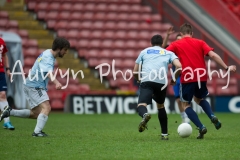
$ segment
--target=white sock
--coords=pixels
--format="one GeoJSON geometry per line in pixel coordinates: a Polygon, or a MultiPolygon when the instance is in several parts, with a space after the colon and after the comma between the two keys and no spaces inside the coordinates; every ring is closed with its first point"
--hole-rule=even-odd
{"type": "Polygon", "coordinates": [[[181,118],[184,119],[188,117],[186,113],[184,112],[179,113],[181,114],[181,118]]]}
{"type": "MultiPolygon", "coordinates": [[[[0,101],[0,110],[3,111],[5,106],[9,105],[8,104],[8,102],[6,101],[0,101]]],[[[4,118],[4,123],[10,122],[10,118],[8,117],[6,118],[4,118]]]]}
{"type": "Polygon", "coordinates": [[[25,118],[29,118],[30,116],[30,110],[29,109],[25,109],[19,110],[12,109],[10,113],[11,116],[20,117],[25,118]]]}
{"type": "Polygon", "coordinates": [[[48,116],[41,113],[38,115],[37,122],[36,126],[34,130],[35,133],[39,133],[41,130],[42,132],[42,130],[44,127],[48,119],[48,116]]]}

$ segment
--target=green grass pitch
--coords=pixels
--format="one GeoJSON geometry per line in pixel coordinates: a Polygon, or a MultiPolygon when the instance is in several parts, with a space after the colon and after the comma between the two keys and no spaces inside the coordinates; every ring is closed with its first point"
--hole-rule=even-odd
{"type": "Polygon", "coordinates": [[[79,115],[59,113],[52,113],[49,118],[44,130],[49,136],[45,138],[35,138],[31,136],[36,123],[36,120],[11,117],[11,120],[16,129],[15,131],[0,129],[1,138],[0,147],[0,159],[5,160],[44,160],[73,160],[110,159],[129,160],[149,159],[180,160],[198,160],[235,160],[240,159],[240,139],[239,114],[227,114],[220,113],[216,114],[223,124],[220,130],[217,131],[205,114],[198,115],[208,130],[208,132],[203,140],[196,139],[198,132],[192,122],[193,132],[189,138],[180,138],[177,133],[177,128],[181,120],[180,115],[172,114],[168,116],[169,124],[170,141],[164,141],[160,140],[160,126],[156,115],[152,115],[152,119],[148,122],[148,129],[139,134],[137,127],[141,119],[138,115],[110,115],[106,114],[96,115],[79,115]]]}

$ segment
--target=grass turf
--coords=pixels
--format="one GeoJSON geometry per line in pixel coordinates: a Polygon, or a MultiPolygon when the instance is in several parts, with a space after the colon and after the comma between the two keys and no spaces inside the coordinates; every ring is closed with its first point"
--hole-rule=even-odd
{"type": "Polygon", "coordinates": [[[59,160],[64,159],[127,159],[159,159],[174,160],[189,159],[193,160],[198,159],[205,160],[240,159],[240,154],[239,139],[240,127],[238,126],[239,120],[239,114],[216,114],[223,123],[221,130],[216,130],[214,126],[210,121],[205,114],[198,115],[208,130],[208,132],[203,140],[196,139],[198,132],[192,122],[193,132],[189,138],[180,138],[177,133],[177,128],[181,120],[179,115],[173,114],[168,116],[169,122],[169,141],[164,141],[160,140],[160,126],[156,115],[152,115],[152,118],[147,125],[149,129],[139,134],[137,127],[141,119],[138,115],[110,115],[106,114],[96,115],[78,115],[58,113],[52,113],[43,131],[50,135],[45,138],[35,138],[31,136],[37,120],[26,119],[11,117],[11,121],[17,130],[12,131],[1,129],[0,132],[1,136],[0,149],[0,159],[6,160],[8,159],[12,160],[43,159],[55,159],[59,160]]]}

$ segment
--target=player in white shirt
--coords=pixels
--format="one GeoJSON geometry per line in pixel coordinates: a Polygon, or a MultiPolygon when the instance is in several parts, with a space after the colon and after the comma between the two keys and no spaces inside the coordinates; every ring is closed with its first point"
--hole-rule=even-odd
{"type": "MultiPolygon", "coordinates": [[[[169,63],[173,63],[174,66],[176,66],[176,69],[181,68],[181,64],[179,61],[177,56],[172,52],[168,51],[161,47],[163,42],[162,36],[158,35],[154,35],[151,39],[152,46],[142,50],[136,61],[133,72],[134,72],[134,76],[137,80],[141,82],[139,88],[140,88],[140,92],[138,100],[138,105],[137,109],[138,113],[142,118],[138,128],[139,132],[143,132],[147,127],[147,122],[151,119],[151,115],[147,111],[147,105],[152,103],[152,98],[156,101],[158,109],[158,117],[160,124],[161,128],[162,140],[168,140],[167,115],[164,106],[168,82],[167,78],[168,66],[169,63]],[[141,72],[141,80],[138,74],[136,74],[141,72]],[[141,70],[139,65],[141,61],[142,63],[141,70]]],[[[175,75],[176,80],[180,73],[180,70],[175,75]]],[[[172,81],[172,85],[176,83],[172,81]]]]}
{"type": "MultiPolygon", "coordinates": [[[[63,38],[57,37],[53,42],[52,49],[48,49],[43,52],[39,56],[36,60],[28,77],[24,86],[24,92],[27,99],[31,108],[30,110],[28,109],[16,110],[12,109],[7,105],[4,110],[0,116],[0,122],[4,118],[9,116],[13,116],[27,118],[37,119],[37,123],[32,136],[35,137],[44,137],[48,135],[42,131],[48,119],[48,116],[51,110],[51,107],[49,102],[49,98],[47,92],[47,87],[50,76],[51,75],[47,73],[53,72],[55,60],[56,57],[63,57],[67,52],[70,47],[69,41],[63,38]]],[[[56,78],[53,81],[57,90],[61,89],[62,85],[56,78]]]]}

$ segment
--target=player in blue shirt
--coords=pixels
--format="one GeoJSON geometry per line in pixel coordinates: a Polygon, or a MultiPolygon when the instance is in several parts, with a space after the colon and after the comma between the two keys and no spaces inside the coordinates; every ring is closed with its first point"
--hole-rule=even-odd
{"type": "MultiPolygon", "coordinates": [[[[66,39],[58,37],[53,42],[52,49],[45,50],[44,52],[39,55],[34,64],[31,71],[28,76],[26,83],[24,86],[24,92],[29,104],[31,109],[16,110],[12,109],[7,105],[4,110],[0,116],[0,122],[4,118],[10,116],[22,117],[27,118],[37,119],[37,123],[32,136],[35,137],[44,137],[48,135],[42,131],[48,119],[48,116],[51,110],[51,107],[49,102],[49,98],[47,92],[47,88],[48,82],[51,77],[48,73],[52,73],[54,68],[55,58],[59,57],[62,58],[67,52],[70,47],[70,43],[66,39]]],[[[59,90],[62,88],[62,84],[55,78],[52,82],[54,83],[57,90],[59,90]]]]}
{"type": "MultiPolygon", "coordinates": [[[[162,140],[168,140],[167,115],[164,106],[164,102],[165,100],[168,81],[167,76],[168,68],[168,64],[171,63],[176,66],[177,69],[182,67],[180,63],[177,56],[172,52],[168,51],[161,47],[163,42],[162,36],[158,35],[154,35],[151,39],[152,46],[142,50],[136,61],[133,72],[136,79],[141,82],[139,87],[140,89],[138,100],[137,113],[142,117],[142,121],[140,123],[138,128],[139,132],[143,132],[147,128],[147,124],[151,117],[147,110],[147,105],[152,103],[152,98],[156,101],[158,109],[158,117],[161,129],[162,140]],[[142,65],[140,69],[140,62],[142,62],[142,65]]],[[[178,71],[175,76],[176,79],[179,75],[180,71],[178,71]]],[[[173,84],[176,82],[172,82],[173,84]]]]}

